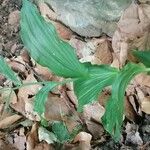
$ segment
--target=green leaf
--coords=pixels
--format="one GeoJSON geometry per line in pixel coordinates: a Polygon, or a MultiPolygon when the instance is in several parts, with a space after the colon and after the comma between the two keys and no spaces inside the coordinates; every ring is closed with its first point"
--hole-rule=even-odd
{"type": "Polygon", "coordinates": [[[34,110],[40,114],[41,116],[45,111],[45,103],[47,99],[49,91],[53,90],[52,89],[58,85],[58,83],[56,82],[52,82],[45,84],[45,86],[44,87],[40,89],[40,91],[36,94],[34,104],[34,110]]]}
{"type": "Polygon", "coordinates": [[[8,78],[16,85],[21,85],[21,81],[20,81],[12,70],[5,61],[3,57],[1,55],[0,57],[0,73],[7,77],[8,78]]]}
{"type": "Polygon", "coordinates": [[[53,132],[56,136],[58,140],[62,143],[67,141],[70,140],[70,134],[66,126],[63,122],[54,122],[52,125],[52,130],[53,132]]]}
{"type": "Polygon", "coordinates": [[[97,100],[98,97],[103,88],[112,84],[115,78],[118,73],[118,70],[114,68],[107,66],[108,65],[93,66],[89,64],[87,67],[88,67],[89,72],[89,76],[85,78],[80,78],[74,82],[74,90],[76,95],[78,99],[78,111],[81,112],[82,112],[83,108],[84,105],[90,103],[91,103],[96,100],[97,100]]]}
{"type": "Polygon", "coordinates": [[[107,131],[111,134],[113,138],[117,141],[120,139],[120,133],[123,120],[124,106],[124,97],[125,91],[127,86],[134,76],[142,72],[144,72],[148,70],[143,66],[142,66],[135,64],[129,63],[121,70],[114,82],[112,86],[112,94],[106,106],[106,111],[103,117],[102,118],[102,122],[105,129],[107,131]]]}
{"type": "Polygon", "coordinates": [[[140,62],[142,62],[145,66],[150,67],[150,51],[133,51],[133,55],[138,58],[140,62]]]}
{"type": "Polygon", "coordinates": [[[24,44],[27,49],[30,53],[33,58],[40,64],[46,67],[47,67],[56,74],[60,76],[67,77],[75,77],[86,76],[87,72],[87,70],[85,66],[78,61],[78,60],[73,47],[71,47],[68,43],[64,41],[59,38],[54,27],[50,22],[46,22],[43,17],[42,17],[38,11],[37,7],[30,2],[26,0],[23,0],[23,6],[21,10],[21,37],[24,44]]]}

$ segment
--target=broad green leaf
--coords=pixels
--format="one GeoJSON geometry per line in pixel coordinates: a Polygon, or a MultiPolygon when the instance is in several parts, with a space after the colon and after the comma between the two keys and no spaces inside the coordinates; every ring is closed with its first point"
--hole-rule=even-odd
{"type": "Polygon", "coordinates": [[[21,83],[21,82],[17,77],[15,74],[8,65],[5,61],[3,57],[1,55],[0,57],[0,74],[2,74],[8,78],[16,85],[20,85],[21,83]]]}
{"type": "Polygon", "coordinates": [[[138,58],[140,62],[142,62],[145,66],[150,67],[150,51],[133,51],[134,56],[138,58]]]}
{"type": "Polygon", "coordinates": [[[116,78],[112,86],[112,94],[106,106],[106,111],[103,117],[102,116],[102,121],[103,125],[106,130],[107,131],[111,134],[113,138],[117,141],[120,139],[120,133],[123,120],[124,106],[124,96],[126,88],[129,83],[134,76],[142,72],[144,72],[148,70],[143,66],[138,65],[130,63],[129,63],[122,69],[116,78]]]}
{"type": "Polygon", "coordinates": [[[66,126],[63,122],[54,122],[52,125],[52,130],[53,132],[56,136],[58,140],[62,143],[67,141],[70,140],[70,134],[66,126]]]}
{"type": "Polygon", "coordinates": [[[45,84],[45,86],[36,94],[34,104],[34,110],[40,114],[41,116],[45,111],[45,103],[47,99],[49,91],[50,91],[58,85],[59,84],[55,82],[52,82],[45,84]]]}
{"type": "Polygon", "coordinates": [[[47,67],[56,74],[60,76],[67,77],[75,77],[86,76],[87,74],[87,70],[85,66],[79,62],[75,53],[74,48],[70,46],[67,42],[64,41],[59,38],[54,27],[51,23],[45,21],[38,11],[37,7],[27,0],[23,0],[23,5],[21,11],[21,37],[24,44],[27,49],[30,53],[33,58],[41,65],[47,67]]]}
{"type": "Polygon", "coordinates": [[[114,68],[112,68],[106,65],[94,66],[90,65],[88,66],[89,72],[89,76],[85,78],[80,78],[74,82],[74,90],[76,95],[78,99],[78,111],[81,112],[82,112],[83,108],[84,105],[90,103],[91,103],[96,100],[97,100],[98,97],[103,88],[112,84],[118,72],[118,70],[114,68]]]}

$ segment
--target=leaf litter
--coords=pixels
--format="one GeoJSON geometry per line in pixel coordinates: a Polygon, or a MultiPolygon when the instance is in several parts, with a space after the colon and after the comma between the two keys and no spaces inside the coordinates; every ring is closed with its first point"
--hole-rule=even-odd
{"type": "MultiPolygon", "coordinates": [[[[83,62],[90,62],[93,64],[111,64],[119,68],[129,59],[137,62],[130,52],[131,49],[137,49],[141,51],[150,49],[149,41],[150,37],[150,6],[143,0],[141,5],[133,4],[128,8],[127,8],[118,22],[118,28],[112,38],[104,37],[88,39],[86,38],[80,37],[59,22],[57,22],[57,15],[44,3],[39,6],[40,11],[47,21],[51,19],[58,32],[60,37],[69,42],[74,47],[79,58],[83,62]],[[114,56],[117,56],[118,61],[116,64],[114,56]]],[[[53,92],[49,93],[48,100],[45,106],[45,112],[44,116],[51,126],[54,121],[62,121],[66,126],[70,133],[79,125],[83,125],[88,128],[83,132],[78,131],[75,138],[74,136],[72,144],[79,142],[78,146],[74,145],[74,147],[82,149],[91,149],[93,143],[92,138],[99,138],[105,134],[99,121],[101,118],[105,110],[102,105],[106,102],[104,102],[103,96],[99,103],[93,104],[85,107],[84,110],[83,115],[75,113],[77,106],[76,98],[73,89],[69,89],[66,87],[53,92]],[[99,137],[95,135],[99,133],[99,137]],[[65,94],[62,94],[62,89],[65,94]]],[[[127,90],[126,111],[125,115],[127,119],[126,130],[127,135],[124,140],[126,144],[131,143],[134,145],[142,145],[143,143],[142,137],[139,133],[138,128],[133,132],[132,128],[133,124],[130,124],[128,120],[135,123],[137,118],[141,115],[138,111],[144,112],[146,114],[150,114],[150,100],[149,98],[150,90],[147,90],[141,98],[140,92],[137,87],[145,88],[150,88],[149,84],[150,82],[149,75],[141,74],[134,79],[135,83],[133,83],[133,88],[138,92],[134,94],[133,98],[136,94],[137,101],[129,98],[133,94],[128,88],[127,90]],[[136,109],[138,104],[139,110],[136,109]]],[[[40,116],[34,111],[33,106],[34,105],[33,101],[36,94],[43,86],[38,85],[29,85],[31,86],[21,88],[17,91],[13,91],[13,96],[10,102],[10,106],[16,114],[9,112],[0,123],[1,129],[4,129],[17,122],[22,118],[27,118],[30,120],[37,121],[41,120],[40,116]]],[[[43,127],[36,122],[32,127],[21,127],[19,132],[24,132],[16,135],[15,130],[12,132],[16,144],[13,145],[17,149],[21,149],[20,145],[27,145],[25,146],[28,150],[39,149],[53,149],[54,143],[57,142],[56,132],[51,132],[50,128],[43,127]],[[26,134],[23,130],[24,130],[28,133],[26,134]]],[[[47,69],[32,61],[24,49],[21,49],[20,57],[9,59],[10,63],[7,64],[17,73],[22,74],[24,84],[25,83],[34,82],[43,80],[52,81],[56,79],[61,80],[60,78],[56,76],[47,69]]],[[[8,23],[12,26],[15,24],[18,25],[18,18],[13,16],[18,16],[18,10],[13,12],[9,17],[8,23]]],[[[5,104],[1,102],[5,99],[1,98],[0,105],[3,108],[5,104]]],[[[103,143],[108,142],[104,135],[104,139],[103,143]]],[[[8,142],[9,137],[6,137],[6,141],[8,142]]],[[[13,74],[13,79],[17,80],[13,74]]],[[[11,146],[12,148],[12,142],[9,142],[11,146]]],[[[109,89],[105,90],[109,93],[109,89]]]]}

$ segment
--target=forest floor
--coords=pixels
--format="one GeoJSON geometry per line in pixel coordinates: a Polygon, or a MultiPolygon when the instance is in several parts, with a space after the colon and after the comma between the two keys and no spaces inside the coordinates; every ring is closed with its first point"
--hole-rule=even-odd
{"type": "MultiPolygon", "coordinates": [[[[46,102],[45,115],[46,119],[51,122],[52,120],[59,121],[64,121],[69,131],[72,131],[77,125],[81,128],[77,138],[71,141],[61,144],[56,143],[48,144],[50,139],[48,137],[49,132],[48,129],[41,126],[39,121],[39,117],[33,109],[33,98],[39,89],[40,85],[33,85],[15,90],[10,93],[10,90],[0,94],[0,150],[43,150],[62,149],[66,150],[75,149],[85,149],[102,150],[150,150],[150,116],[147,112],[141,109],[142,105],[139,101],[137,97],[141,96],[148,97],[150,96],[150,78],[146,76],[146,81],[140,80],[144,77],[142,75],[130,85],[126,93],[126,116],[124,120],[122,132],[122,137],[120,142],[115,143],[113,139],[104,131],[102,124],[98,121],[97,116],[103,114],[104,110],[103,105],[110,94],[109,90],[104,90],[99,98],[99,102],[87,107],[84,113],[82,114],[77,113],[76,108],[76,98],[72,89],[72,85],[61,86],[49,94],[48,101],[46,102]],[[59,109],[58,109],[61,105],[61,109],[66,113],[63,117],[59,109]]],[[[20,27],[19,23],[20,19],[19,15],[21,7],[21,0],[0,0],[0,55],[4,57],[13,70],[17,73],[24,83],[29,82],[45,80],[52,81],[61,81],[61,78],[56,76],[45,68],[39,65],[32,59],[30,57],[22,43],[19,33],[20,27]]],[[[111,64],[113,61],[113,52],[111,44],[113,38],[105,36],[97,38],[89,38],[87,39],[76,34],[59,22],[53,22],[57,29],[60,36],[72,44],[77,50],[78,57],[85,61],[90,61],[94,63],[104,63],[111,64]],[[94,55],[85,56],[85,50],[87,47],[87,53],[94,53],[94,55]],[[97,48],[92,49],[93,44],[97,48]],[[105,48],[106,52],[103,52],[105,48]]],[[[15,86],[2,75],[0,75],[0,87],[15,86]]]]}

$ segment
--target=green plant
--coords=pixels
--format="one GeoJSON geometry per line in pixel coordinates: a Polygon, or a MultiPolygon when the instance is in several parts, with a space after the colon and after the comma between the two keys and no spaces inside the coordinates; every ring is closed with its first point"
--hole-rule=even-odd
{"type": "MultiPolygon", "coordinates": [[[[48,68],[57,75],[66,78],[72,78],[65,80],[61,83],[55,82],[41,82],[45,85],[43,87],[35,97],[35,109],[41,116],[45,110],[45,103],[48,92],[60,84],[64,84],[67,82],[73,82],[74,87],[74,91],[78,99],[78,111],[82,112],[84,105],[96,101],[102,90],[106,87],[112,85],[112,93],[110,97],[106,106],[106,112],[102,118],[102,122],[104,127],[111,135],[116,141],[120,139],[120,133],[123,120],[124,106],[124,97],[125,91],[127,86],[134,76],[142,72],[150,72],[150,59],[147,58],[150,57],[150,52],[142,52],[134,51],[134,54],[143,64],[128,63],[120,70],[111,67],[107,65],[92,65],[89,63],[80,63],[78,60],[73,47],[71,47],[68,43],[64,41],[59,38],[54,27],[51,23],[45,21],[38,11],[35,5],[34,5],[27,0],[23,0],[23,5],[21,11],[21,33],[20,31],[22,41],[32,57],[34,58],[37,63],[48,68]]],[[[16,78],[13,72],[13,78],[12,73],[8,76],[6,71],[0,68],[2,73],[14,81],[16,81],[16,78]]],[[[21,85],[15,88],[18,88],[26,85],[21,85]]],[[[42,84],[37,82],[32,84],[42,84]]]]}

